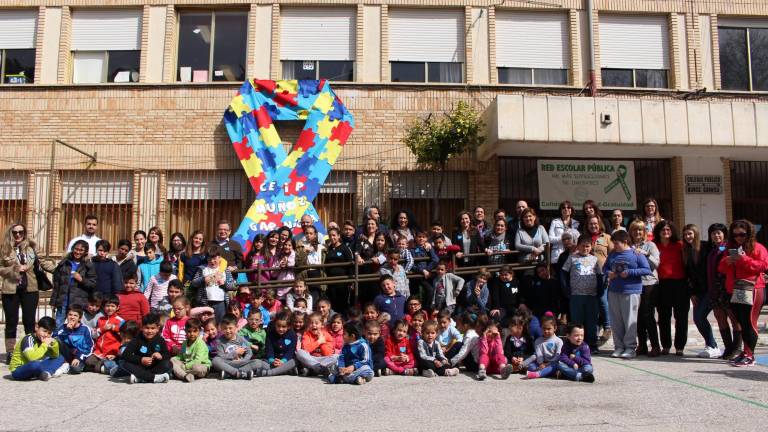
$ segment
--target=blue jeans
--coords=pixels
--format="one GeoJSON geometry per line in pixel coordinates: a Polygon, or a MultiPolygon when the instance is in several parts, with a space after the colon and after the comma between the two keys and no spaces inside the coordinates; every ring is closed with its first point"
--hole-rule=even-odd
{"type": "Polygon", "coordinates": [[[611,329],[611,323],[608,304],[608,291],[609,290],[605,289],[602,295],[599,299],[599,320],[598,324],[605,329],[611,329]]]}
{"type": "Polygon", "coordinates": [[[366,378],[366,380],[370,380],[374,375],[373,370],[369,366],[365,365],[360,368],[355,370],[350,374],[341,377],[344,383],[351,384],[355,384],[355,381],[360,377],[366,378]]]}
{"type": "Polygon", "coordinates": [[[698,330],[704,339],[707,347],[717,348],[718,346],[713,334],[712,328],[707,318],[710,312],[713,310],[709,296],[705,294],[697,296],[693,316],[694,322],[698,330]]]}
{"type": "Polygon", "coordinates": [[[46,372],[52,375],[57,369],[63,365],[65,361],[61,355],[55,358],[46,358],[42,360],[32,361],[16,368],[11,375],[14,380],[29,380],[38,377],[41,373],[46,372]]]}
{"type": "Polygon", "coordinates": [[[107,373],[108,373],[113,377],[122,377],[130,375],[126,370],[121,367],[124,361],[125,360],[110,360],[104,359],[103,364],[107,373]],[[114,369],[116,373],[110,373],[114,369]]]}
{"type": "Polygon", "coordinates": [[[585,333],[585,340],[589,347],[593,348],[597,346],[597,332],[598,310],[599,302],[597,296],[583,295],[572,295],[570,298],[570,318],[572,323],[583,324],[585,333]]]}
{"type": "Polygon", "coordinates": [[[575,381],[580,381],[584,372],[593,373],[593,368],[591,364],[586,365],[582,366],[578,369],[575,369],[563,362],[558,362],[558,369],[561,373],[563,375],[570,380],[575,381]]]}
{"type": "Polygon", "coordinates": [[[66,309],[63,307],[59,307],[55,309],[55,316],[56,326],[57,328],[61,326],[65,323],[66,319],[66,309]]]}
{"type": "Polygon", "coordinates": [[[528,365],[528,371],[538,372],[540,378],[548,377],[554,374],[558,370],[557,363],[550,363],[543,369],[539,370],[538,362],[534,361],[528,365]]]}

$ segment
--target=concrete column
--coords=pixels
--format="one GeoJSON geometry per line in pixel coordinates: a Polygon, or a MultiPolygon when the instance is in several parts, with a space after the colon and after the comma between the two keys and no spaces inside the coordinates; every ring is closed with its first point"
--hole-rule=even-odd
{"type": "Polygon", "coordinates": [[[469,34],[472,40],[472,83],[479,84],[490,84],[490,57],[489,55],[488,8],[471,8],[471,30],[469,34]]]}
{"type": "Polygon", "coordinates": [[[70,9],[67,5],[61,8],[60,33],[60,38],[58,46],[57,82],[60,84],[65,84],[71,82],[70,69],[71,55],[70,51],[71,43],[71,14],[70,9]]]}
{"type": "Polygon", "coordinates": [[[249,43],[248,49],[252,56],[252,63],[249,74],[246,78],[252,78],[267,79],[271,78],[272,46],[273,34],[277,34],[272,29],[272,5],[252,5],[249,17],[249,32],[254,34],[253,46],[249,43]],[[251,25],[251,18],[255,13],[254,23],[251,25]]]}
{"type": "Polygon", "coordinates": [[[55,84],[58,80],[59,54],[59,49],[62,27],[62,8],[58,7],[43,7],[44,11],[40,16],[41,21],[38,22],[38,29],[37,50],[36,57],[39,58],[39,69],[36,60],[35,82],[43,84],[55,84]]]}
{"type": "Polygon", "coordinates": [[[382,75],[382,43],[381,39],[382,33],[382,6],[376,5],[362,5],[362,23],[358,23],[357,36],[363,39],[356,42],[359,50],[357,54],[358,62],[355,66],[357,72],[357,81],[362,82],[380,82],[382,75]]]}
{"type": "Polygon", "coordinates": [[[151,83],[159,83],[163,82],[164,72],[164,56],[166,41],[166,33],[167,11],[165,6],[145,6],[144,20],[142,23],[142,48],[141,81],[151,83]]]}
{"type": "Polygon", "coordinates": [[[29,209],[32,209],[31,220],[28,216],[28,226],[31,232],[31,237],[37,242],[39,250],[42,254],[48,252],[49,238],[48,239],[49,223],[49,214],[50,210],[49,203],[49,194],[52,193],[51,186],[51,178],[50,171],[35,171],[31,174],[34,180],[29,183],[28,194],[29,209]]]}

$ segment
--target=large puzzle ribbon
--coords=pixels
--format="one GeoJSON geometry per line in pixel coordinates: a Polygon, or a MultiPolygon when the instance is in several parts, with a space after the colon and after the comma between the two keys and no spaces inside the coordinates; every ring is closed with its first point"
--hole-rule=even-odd
{"type": "Polygon", "coordinates": [[[256,194],[256,199],[247,212],[233,238],[241,244],[246,253],[250,250],[252,239],[259,233],[265,234],[282,226],[290,227],[295,233],[300,231],[300,219],[305,214],[311,216],[320,233],[325,234],[325,229],[312,203],[331,170],[354,127],[354,119],[325,80],[275,81],[251,79],[244,83],[224,114],[224,123],[237,155],[256,194]],[[291,152],[287,153],[273,123],[282,120],[307,120],[291,152]]]}

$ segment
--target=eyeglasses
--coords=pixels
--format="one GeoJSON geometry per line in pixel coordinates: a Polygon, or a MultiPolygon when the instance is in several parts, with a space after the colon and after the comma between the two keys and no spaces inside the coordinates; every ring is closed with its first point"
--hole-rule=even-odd
{"type": "Polygon", "coordinates": [[[13,230],[12,233],[14,235],[23,235],[25,234],[25,230],[19,230],[21,231],[13,230]]]}
{"type": "Polygon", "coordinates": [[[561,210],[564,209],[571,209],[574,207],[568,206],[563,206],[562,205],[561,210]]]}
{"type": "Polygon", "coordinates": [[[736,238],[743,238],[747,237],[747,233],[733,233],[733,236],[736,238]]]}

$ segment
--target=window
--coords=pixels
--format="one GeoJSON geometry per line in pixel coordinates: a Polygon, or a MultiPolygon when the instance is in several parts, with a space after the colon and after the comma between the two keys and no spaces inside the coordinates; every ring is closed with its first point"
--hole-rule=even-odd
{"type": "Polygon", "coordinates": [[[727,90],[768,91],[768,20],[763,21],[757,20],[738,20],[722,19],[718,31],[720,55],[721,87],[727,90]]]}
{"type": "Polygon", "coordinates": [[[391,76],[391,82],[431,82],[460,83],[464,81],[464,13],[459,11],[438,9],[392,9],[389,14],[389,41],[391,76]]]}
{"type": "Polygon", "coordinates": [[[72,238],[82,234],[82,226],[85,216],[91,214],[96,215],[99,219],[98,235],[115,245],[119,239],[131,238],[131,227],[133,212],[132,200],[133,190],[133,172],[119,171],[62,171],[61,176],[61,208],[59,244],[60,251],[64,250],[72,238]]]}
{"type": "Polygon", "coordinates": [[[668,74],[669,68],[669,32],[666,16],[618,15],[601,15],[599,28],[602,86],[609,87],[669,88],[668,74]]]}
{"type": "Polygon", "coordinates": [[[0,10],[0,84],[26,84],[34,82],[35,57],[35,42],[38,11],[31,9],[21,9],[17,10],[0,10]]]}
{"type": "Polygon", "coordinates": [[[139,81],[141,26],[141,10],[78,10],[73,12],[72,21],[73,83],[78,84],[111,82],[116,83],[130,83],[139,81]]]}
{"type": "Polygon", "coordinates": [[[25,224],[25,216],[27,204],[27,172],[21,171],[0,171],[0,226],[7,227],[12,223],[20,222],[25,224]]]}
{"type": "Polygon", "coordinates": [[[391,186],[390,215],[401,209],[409,209],[419,225],[423,228],[428,226],[434,220],[441,220],[447,227],[451,227],[455,220],[457,214],[466,207],[468,195],[468,176],[466,172],[448,172],[444,178],[439,197],[439,214],[433,214],[433,202],[440,179],[440,173],[421,171],[396,171],[391,173],[391,186]]]}
{"type": "Polygon", "coordinates": [[[562,13],[515,11],[498,11],[496,17],[496,52],[499,84],[540,85],[567,85],[570,52],[567,17],[562,13]]]}
{"type": "Polygon", "coordinates": [[[321,221],[327,226],[328,222],[334,221],[340,224],[346,219],[357,220],[355,213],[356,206],[357,174],[355,171],[340,171],[332,170],[326,180],[321,187],[320,191],[313,203],[321,221]]]}
{"type": "Polygon", "coordinates": [[[238,11],[215,11],[213,12],[196,12],[184,13],[180,14],[178,56],[178,69],[177,80],[183,82],[236,81],[245,81],[245,71],[247,36],[247,13],[238,11]]]}
{"type": "Polygon", "coordinates": [[[327,79],[335,81],[353,81],[354,77],[356,10],[347,8],[286,8],[281,11],[281,32],[280,47],[283,70],[283,79],[327,79]]]}

